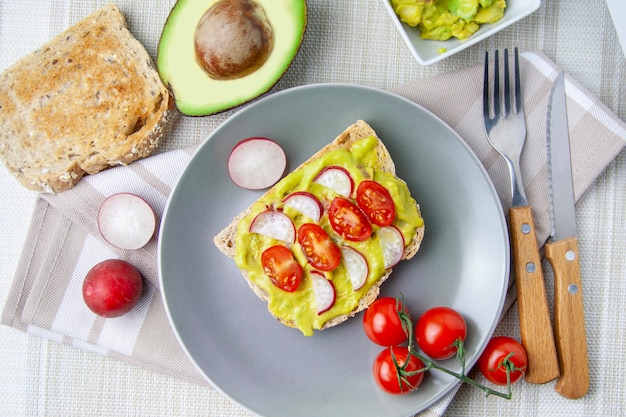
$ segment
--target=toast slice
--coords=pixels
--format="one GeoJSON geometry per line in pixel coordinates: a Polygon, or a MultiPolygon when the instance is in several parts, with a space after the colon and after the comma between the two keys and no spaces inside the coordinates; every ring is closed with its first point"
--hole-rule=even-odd
{"type": "Polygon", "coordinates": [[[93,174],[111,166],[128,164],[151,153],[159,143],[174,101],[161,81],[150,56],[143,46],[128,30],[124,16],[115,5],[109,4],[68,29],[38,49],[19,60],[0,75],[0,157],[12,174],[26,187],[37,191],[55,193],[70,189],[86,174],[93,174]]]}
{"type": "MultiPolygon", "coordinates": [[[[313,163],[328,153],[338,149],[349,149],[352,144],[364,138],[375,137],[377,141],[375,152],[377,156],[376,169],[395,176],[395,165],[387,149],[376,133],[366,122],[359,120],[345,130],[330,143],[317,152],[292,172],[300,170],[313,163]]],[[[273,193],[276,187],[280,186],[281,182],[271,188],[259,199],[234,218],[230,224],[219,232],[214,238],[214,243],[220,251],[233,260],[237,259],[237,233],[243,219],[253,214],[259,208],[257,203],[273,193]]],[[[352,310],[331,318],[320,326],[319,330],[326,329],[340,324],[368,307],[379,295],[380,287],[391,275],[393,269],[387,269],[376,279],[362,296],[352,310]]],[[[422,220],[421,225],[415,228],[412,238],[405,245],[402,260],[412,259],[418,251],[422,242],[425,228],[422,220]]],[[[240,268],[241,273],[257,296],[263,300],[269,303],[269,294],[249,277],[248,271],[240,268]]],[[[287,326],[299,328],[298,324],[275,313],[270,308],[270,313],[279,321],[287,326]]],[[[410,199],[414,207],[421,219],[420,207],[414,199],[410,199]]],[[[405,184],[402,180],[395,178],[405,184]]]]}

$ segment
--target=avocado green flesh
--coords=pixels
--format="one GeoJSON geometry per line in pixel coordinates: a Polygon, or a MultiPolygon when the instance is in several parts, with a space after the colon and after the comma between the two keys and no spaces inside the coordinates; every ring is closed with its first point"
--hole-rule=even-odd
{"type": "Polygon", "coordinates": [[[406,242],[411,242],[417,229],[423,225],[423,220],[405,182],[381,170],[376,152],[377,138],[371,137],[353,143],[350,149],[338,149],[327,153],[320,158],[305,165],[286,176],[275,186],[271,192],[255,203],[250,214],[239,222],[236,239],[236,262],[239,268],[246,271],[249,279],[269,295],[268,309],[276,316],[293,323],[305,336],[312,336],[314,329],[320,329],[327,321],[355,310],[360,300],[386,271],[380,242],[376,236],[377,226],[373,225],[374,233],[372,238],[362,242],[346,242],[332,230],[326,214],[319,223],[337,244],[351,246],[367,258],[369,273],[365,284],[357,290],[353,289],[343,262],[334,270],[323,274],[334,283],[336,294],[335,304],[328,310],[318,316],[309,272],[313,269],[307,262],[298,242],[291,244],[292,253],[305,272],[300,285],[295,292],[290,293],[277,288],[264,273],[260,260],[262,252],[271,246],[290,244],[262,235],[249,232],[250,226],[256,215],[270,208],[282,211],[292,219],[296,228],[305,223],[313,221],[291,207],[282,204],[283,199],[292,192],[305,191],[315,195],[326,208],[337,194],[312,180],[324,168],[330,166],[341,166],[348,170],[355,182],[355,189],[364,179],[374,179],[383,185],[390,193],[395,203],[396,213],[394,224],[401,232],[406,242]]]}
{"type": "Polygon", "coordinates": [[[444,41],[453,37],[462,40],[468,38],[478,30],[481,24],[496,22],[503,17],[506,6],[506,0],[390,0],[392,6],[400,21],[410,26],[420,28],[420,38],[424,39],[444,41]]]}
{"type": "Polygon", "coordinates": [[[479,0],[448,0],[448,9],[456,16],[469,22],[474,17],[478,10],[479,4],[479,0]]]}
{"type": "Polygon", "coordinates": [[[217,80],[210,77],[197,62],[194,47],[194,34],[196,26],[205,13],[217,0],[178,0],[172,9],[163,29],[157,51],[157,66],[161,79],[171,90],[175,99],[176,106],[181,113],[191,116],[202,116],[217,113],[243,104],[268,91],[285,73],[298,52],[306,26],[307,21],[305,0],[289,0],[285,1],[267,0],[254,0],[263,7],[274,32],[274,45],[271,53],[266,62],[254,72],[241,78],[230,80],[217,80]]]}

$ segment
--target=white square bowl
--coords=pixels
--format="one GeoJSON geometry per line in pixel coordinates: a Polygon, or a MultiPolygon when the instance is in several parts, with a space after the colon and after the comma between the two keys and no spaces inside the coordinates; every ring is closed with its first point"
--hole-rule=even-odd
{"type": "Polygon", "coordinates": [[[425,66],[430,65],[459,52],[481,41],[503,29],[515,23],[536,11],[541,5],[541,0],[507,0],[507,7],[502,18],[498,21],[494,23],[481,25],[480,29],[470,37],[464,40],[459,40],[454,38],[444,41],[425,40],[420,38],[420,30],[416,27],[412,27],[403,23],[401,23],[394,11],[389,0],[381,0],[388,11],[393,21],[411,52],[420,64],[425,66]]]}

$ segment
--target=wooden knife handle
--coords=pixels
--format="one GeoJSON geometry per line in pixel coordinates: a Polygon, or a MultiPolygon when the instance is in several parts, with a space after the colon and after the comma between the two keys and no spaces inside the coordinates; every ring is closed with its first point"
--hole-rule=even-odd
{"type": "Polygon", "coordinates": [[[509,211],[513,258],[516,276],[516,286],[518,302],[520,327],[522,343],[528,355],[528,367],[524,377],[527,382],[541,384],[553,380],[559,376],[559,367],[543,273],[540,253],[538,247],[534,222],[530,205],[521,207],[511,207],[509,211]]]}
{"type": "Polygon", "coordinates": [[[555,307],[554,318],[556,341],[560,366],[560,377],[555,386],[556,391],[564,397],[575,399],[584,396],[589,388],[589,370],[583,299],[577,241],[576,236],[558,241],[547,243],[545,249],[546,258],[550,261],[554,272],[555,280],[555,307]]]}

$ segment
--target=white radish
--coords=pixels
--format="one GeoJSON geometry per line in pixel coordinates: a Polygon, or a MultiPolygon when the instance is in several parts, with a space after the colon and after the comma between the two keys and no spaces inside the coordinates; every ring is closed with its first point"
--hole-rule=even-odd
{"type": "Polygon", "coordinates": [[[315,177],[314,182],[326,187],[347,198],[349,198],[353,191],[354,186],[354,182],[350,174],[345,168],[338,166],[330,166],[325,168],[315,177]]]}
{"type": "Polygon", "coordinates": [[[392,225],[392,226],[381,227],[377,233],[382,249],[385,269],[388,269],[394,266],[401,260],[404,253],[404,239],[402,234],[398,228],[392,225]]]}
{"type": "Polygon", "coordinates": [[[323,207],[320,201],[313,195],[307,192],[302,191],[289,194],[283,201],[285,205],[289,206],[313,220],[316,223],[318,223],[323,213],[323,207]]]}
{"type": "Polygon", "coordinates": [[[231,180],[237,185],[243,188],[256,190],[267,188],[275,184],[282,176],[285,171],[287,163],[285,152],[280,145],[270,139],[254,137],[245,139],[238,143],[232,150],[228,160],[228,170],[231,180]]]}
{"type": "Polygon", "coordinates": [[[295,226],[289,217],[282,212],[269,210],[259,213],[252,221],[249,231],[252,233],[257,233],[289,243],[293,243],[295,240],[295,226]]]}
{"type": "Polygon", "coordinates": [[[353,290],[356,291],[362,287],[366,281],[369,273],[369,267],[365,257],[359,251],[347,246],[341,246],[342,260],[344,263],[347,273],[352,285],[353,290]]]}
{"type": "Polygon", "coordinates": [[[312,285],[315,298],[317,315],[319,315],[331,308],[334,304],[336,295],[334,286],[331,281],[326,278],[323,274],[317,271],[311,271],[309,274],[312,280],[312,285]]]}
{"type": "Polygon", "coordinates": [[[100,233],[105,240],[112,245],[121,249],[130,250],[135,250],[145,246],[154,234],[156,227],[156,219],[155,214],[152,208],[145,200],[138,196],[130,193],[119,193],[110,196],[100,206],[97,217],[97,222],[100,233]]]}

